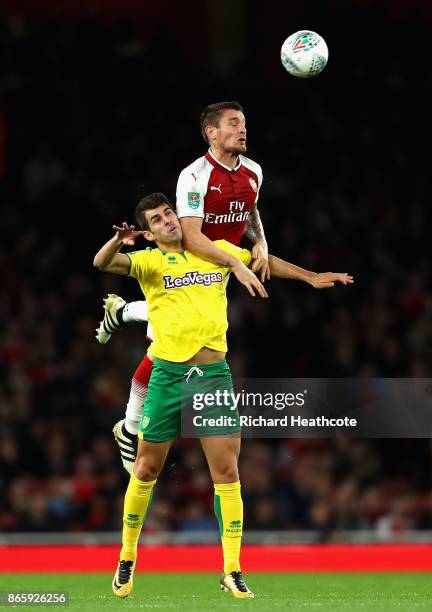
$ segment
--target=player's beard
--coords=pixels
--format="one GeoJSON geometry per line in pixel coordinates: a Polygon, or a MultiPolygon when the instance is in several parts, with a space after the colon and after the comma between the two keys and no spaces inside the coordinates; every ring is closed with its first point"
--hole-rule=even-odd
{"type": "Polygon", "coordinates": [[[247,151],[246,144],[241,146],[237,145],[229,149],[229,153],[236,156],[243,154],[247,151]]]}

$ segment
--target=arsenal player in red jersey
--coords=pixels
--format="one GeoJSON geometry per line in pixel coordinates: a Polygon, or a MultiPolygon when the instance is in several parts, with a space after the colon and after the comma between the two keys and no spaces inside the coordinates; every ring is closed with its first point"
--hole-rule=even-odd
{"type": "MultiPolygon", "coordinates": [[[[202,135],[209,146],[208,152],[183,170],[178,178],[176,207],[183,234],[183,244],[186,249],[205,260],[229,267],[233,273],[252,295],[267,296],[262,283],[270,277],[267,244],[257,205],[262,179],[262,170],[258,164],[244,156],[246,149],[246,124],[242,106],[237,102],[222,102],[208,105],[201,114],[200,122],[202,135]],[[236,245],[244,235],[251,240],[252,246],[252,271],[236,258],[216,247],[213,240],[224,239],[236,245]],[[255,272],[259,274],[262,282],[255,276],[255,272]]],[[[114,426],[113,433],[119,445],[124,468],[131,472],[136,454],[136,436],[140,423],[153,361],[146,355],[134,374],[125,417],[114,426]]],[[[117,295],[110,295],[104,301],[105,315],[97,331],[97,338],[100,343],[106,343],[117,328],[128,322],[147,322],[147,306],[145,301],[127,303],[117,295]]],[[[150,323],[146,334],[151,340],[152,334],[150,323]]]]}
{"type": "MultiPolygon", "coordinates": [[[[222,238],[237,245],[244,234],[252,241],[253,271],[260,273],[262,282],[269,276],[267,245],[257,206],[259,192],[262,182],[262,170],[258,164],[244,156],[246,149],[246,126],[242,107],[237,102],[213,104],[206,108],[201,115],[201,129],[203,137],[210,146],[206,155],[199,158],[180,173],[177,186],[177,214],[181,221],[185,247],[202,258],[217,263],[225,261],[223,253],[211,242],[222,238]]],[[[246,276],[244,266],[239,266],[232,258],[229,262],[238,279],[247,286],[251,277],[250,270],[246,276]]]]}

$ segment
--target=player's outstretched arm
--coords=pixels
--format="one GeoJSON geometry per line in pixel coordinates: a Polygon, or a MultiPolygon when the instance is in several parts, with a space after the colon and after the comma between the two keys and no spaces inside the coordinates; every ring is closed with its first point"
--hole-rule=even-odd
{"type": "Polygon", "coordinates": [[[195,217],[183,217],[180,219],[183,235],[183,247],[200,258],[224,267],[228,267],[234,273],[236,277],[247,289],[252,296],[255,296],[255,291],[262,297],[268,297],[264,287],[254,273],[250,270],[235,256],[220,249],[208,238],[201,231],[202,219],[195,217]]]}
{"type": "Polygon", "coordinates": [[[142,231],[136,231],[133,225],[130,226],[124,221],[121,227],[114,225],[113,228],[116,232],[115,236],[105,243],[97,253],[94,258],[93,265],[97,268],[101,270],[117,274],[121,274],[125,275],[129,273],[130,265],[130,259],[126,255],[119,252],[123,245],[134,245],[136,238],[142,235],[142,231]]]}
{"type": "Polygon", "coordinates": [[[337,281],[347,286],[354,282],[353,277],[345,273],[335,273],[331,272],[321,273],[317,273],[306,270],[272,255],[269,255],[269,265],[272,276],[289,279],[299,280],[307,283],[317,289],[329,288],[334,286],[337,281]]]}

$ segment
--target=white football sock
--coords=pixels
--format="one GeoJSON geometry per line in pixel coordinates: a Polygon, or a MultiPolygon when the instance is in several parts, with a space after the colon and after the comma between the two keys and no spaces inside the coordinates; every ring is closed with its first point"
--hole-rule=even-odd
{"type": "Polygon", "coordinates": [[[124,323],[137,322],[144,322],[148,321],[148,310],[146,301],[136,301],[134,302],[127,303],[124,307],[122,314],[122,318],[124,323]]]}
{"type": "Polygon", "coordinates": [[[144,403],[148,390],[148,386],[138,382],[134,378],[132,380],[129,399],[127,405],[125,416],[125,425],[128,432],[135,435],[138,433],[144,407],[144,403]]]}

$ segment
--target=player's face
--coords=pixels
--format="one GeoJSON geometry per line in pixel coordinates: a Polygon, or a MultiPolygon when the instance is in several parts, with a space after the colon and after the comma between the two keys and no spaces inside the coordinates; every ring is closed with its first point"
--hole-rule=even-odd
{"type": "Polygon", "coordinates": [[[214,143],[217,147],[225,152],[237,155],[242,154],[246,152],[246,134],[245,117],[241,111],[228,109],[224,111],[224,112],[219,122],[219,127],[215,129],[215,139],[214,143]]]}
{"type": "Polygon", "coordinates": [[[153,235],[148,239],[164,244],[172,244],[181,242],[182,238],[182,232],[179,220],[173,209],[165,204],[164,204],[152,210],[146,211],[145,215],[150,229],[148,233],[153,235]]]}

